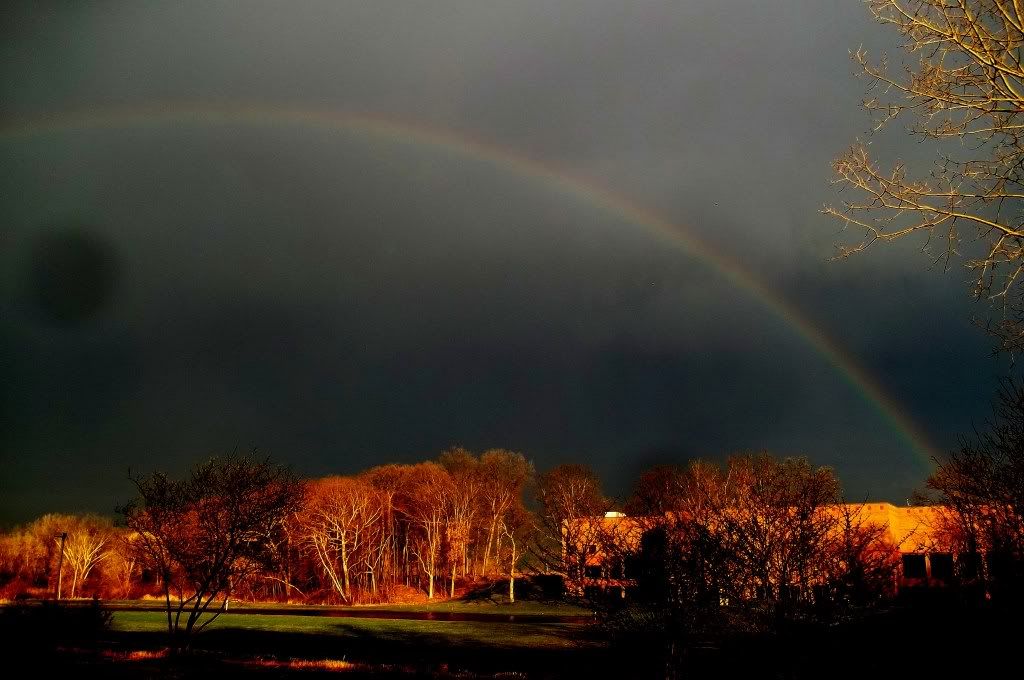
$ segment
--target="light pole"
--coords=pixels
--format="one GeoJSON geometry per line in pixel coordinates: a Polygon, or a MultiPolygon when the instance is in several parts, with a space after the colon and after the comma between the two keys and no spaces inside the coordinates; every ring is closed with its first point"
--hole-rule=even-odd
{"type": "Polygon", "coordinates": [[[57,596],[58,601],[61,599],[62,571],[62,565],[64,557],[64,548],[67,535],[67,532],[61,532],[60,537],[60,551],[58,567],[57,596]]]}

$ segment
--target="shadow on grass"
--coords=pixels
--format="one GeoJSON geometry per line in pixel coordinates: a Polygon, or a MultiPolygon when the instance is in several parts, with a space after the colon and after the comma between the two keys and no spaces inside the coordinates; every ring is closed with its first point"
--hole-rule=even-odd
{"type": "MultiPolygon", "coordinates": [[[[613,677],[607,671],[609,655],[592,632],[580,627],[531,625],[522,627],[528,636],[537,636],[538,644],[534,646],[515,635],[518,626],[502,625],[503,636],[487,630],[475,635],[447,634],[442,631],[395,629],[368,629],[339,622],[319,632],[303,632],[224,627],[212,628],[197,636],[193,644],[193,660],[175,660],[173,665],[188,672],[190,662],[204,668],[215,660],[219,663],[255,659],[338,659],[378,668],[372,675],[407,674],[443,675],[450,673],[470,673],[488,676],[507,673],[525,677],[613,677]]],[[[107,637],[109,648],[122,650],[161,649],[166,643],[166,634],[149,631],[113,631],[107,637]]]]}
{"type": "Polygon", "coordinates": [[[111,614],[96,601],[72,607],[53,601],[42,601],[34,604],[24,603],[0,607],[0,641],[6,647],[23,653],[38,652],[70,645],[87,647],[92,646],[100,639],[109,633],[111,614]]]}
{"type": "MultiPolygon", "coordinates": [[[[561,579],[553,579],[547,575],[542,576],[531,576],[518,579],[516,583],[516,601],[529,601],[557,605],[575,603],[566,599],[561,579]]],[[[460,598],[466,602],[485,603],[496,605],[508,605],[508,580],[501,579],[483,582],[475,584],[460,598]]]]}
{"type": "Polygon", "coordinates": [[[667,637],[655,635],[629,637],[613,643],[611,656],[630,656],[638,661],[629,678],[761,678],[857,680],[868,678],[965,678],[1016,677],[1020,674],[1019,633],[1019,610],[998,610],[986,605],[971,605],[958,601],[951,593],[927,593],[901,599],[881,609],[835,625],[793,623],[770,633],[734,633],[691,637],[671,661],[667,655],[667,637]]]}
{"type": "MultiPolygon", "coordinates": [[[[667,677],[661,640],[652,634],[612,647],[602,645],[598,632],[581,626],[558,625],[392,622],[370,625],[363,622],[330,620],[309,631],[223,625],[196,636],[192,654],[180,659],[141,654],[135,650],[163,650],[167,634],[153,630],[101,630],[98,634],[99,653],[84,646],[93,635],[48,636],[45,627],[33,626],[31,630],[48,640],[64,637],[66,647],[58,655],[30,645],[13,649],[6,645],[10,662],[36,658],[38,668],[73,667],[73,677],[241,677],[255,674],[263,677],[308,676],[337,671],[283,666],[289,660],[340,659],[357,665],[344,671],[344,678],[410,677],[621,678],[667,677]]],[[[1008,669],[1002,677],[1014,677],[1019,670],[1019,609],[997,611],[933,597],[918,601],[904,600],[885,610],[838,626],[794,626],[774,634],[716,636],[694,645],[677,662],[674,677],[697,678],[747,677],[820,678],[999,677],[999,669],[1008,669]]],[[[29,613],[40,621],[52,614],[29,613]]],[[[27,627],[18,640],[29,638],[27,627]]]]}

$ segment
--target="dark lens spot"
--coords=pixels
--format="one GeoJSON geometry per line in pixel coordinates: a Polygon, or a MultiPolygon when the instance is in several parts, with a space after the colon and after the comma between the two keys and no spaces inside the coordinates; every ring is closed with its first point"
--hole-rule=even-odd
{"type": "Polygon", "coordinates": [[[29,271],[29,287],[34,303],[47,319],[61,325],[78,325],[94,317],[108,303],[116,284],[118,275],[116,258],[112,248],[102,239],[82,229],[66,229],[45,234],[37,242],[32,250],[29,271]]]}

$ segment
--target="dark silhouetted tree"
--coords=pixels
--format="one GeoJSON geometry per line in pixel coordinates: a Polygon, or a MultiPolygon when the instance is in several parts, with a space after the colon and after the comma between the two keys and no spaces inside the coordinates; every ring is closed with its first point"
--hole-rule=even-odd
{"type": "Polygon", "coordinates": [[[139,536],[136,545],[144,562],[158,574],[165,598],[168,630],[174,649],[187,648],[192,634],[205,628],[225,609],[235,584],[258,573],[274,569],[270,537],[279,531],[287,515],[294,512],[301,498],[302,486],[288,469],[265,460],[242,456],[230,456],[210,460],[194,467],[184,479],[173,479],[160,472],[132,478],[140,496],[120,509],[128,528],[139,536]],[[208,611],[214,599],[221,599],[221,605],[213,612],[208,611]]]}
{"type": "Polygon", "coordinates": [[[961,448],[939,462],[938,468],[928,480],[927,486],[939,495],[938,502],[950,510],[950,531],[954,533],[962,553],[973,555],[989,554],[989,574],[996,592],[1001,594],[1018,593],[1017,583],[1024,574],[1024,387],[1009,379],[1000,386],[992,414],[985,426],[963,441],[961,448]]]}

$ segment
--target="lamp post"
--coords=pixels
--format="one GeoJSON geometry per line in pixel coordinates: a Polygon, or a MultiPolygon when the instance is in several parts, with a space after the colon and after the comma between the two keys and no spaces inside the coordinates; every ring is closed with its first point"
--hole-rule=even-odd
{"type": "Polygon", "coordinates": [[[60,537],[60,552],[58,566],[57,596],[58,601],[61,599],[62,573],[62,565],[64,557],[64,548],[67,535],[67,532],[61,532],[60,537]]]}

